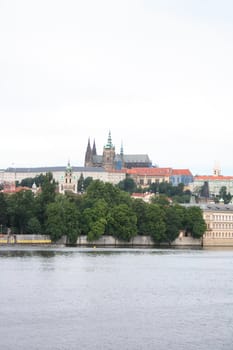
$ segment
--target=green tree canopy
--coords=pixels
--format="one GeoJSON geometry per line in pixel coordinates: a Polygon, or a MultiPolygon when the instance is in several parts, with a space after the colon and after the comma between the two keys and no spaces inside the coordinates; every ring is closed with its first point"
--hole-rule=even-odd
{"type": "Polygon", "coordinates": [[[171,206],[167,207],[164,207],[165,218],[166,230],[165,234],[166,238],[166,240],[169,244],[177,238],[182,227],[182,219],[183,219],[180,208],[177,206],[171,206]]]}
{"type": "Polygon", "coordinates": [[[29,190],[25,191],[23,191],[17,192],[8,196],[7,199],[7,208],[8,222],[9,226],[11,226],[13,231],[15,231],[15,233],[27,233],[27,225],[29,220],[35,215],[34,210],[34,197],[33,193],[29,190]]]}
{"type": "Polygon", "coordinates": [[[131,208],[125,204],[120,204],[113,207],[112,208],[109,214],[108,223],[108,233],[121,240],[128,241],[135,236],[136,236],[137,232],[137,218],[132,208],[131,208]]]}
{"type": "Polygon", "coordinates": [[[131,193],[135,192],[137,190],[137,186],[135,182],[132,178],[128,177],[125,178],[125,179],[119,182],[117,186],[118,186],[120,190],[127,191],[125,192],[131,193]]]}
{"type": "Polygon", "coordinates": [[[7,224],[7,204],[5,196],[1,191],[0,194],[0,217],[1,233],[4,226],[5,227],[7,224]]]}
{"type": "Polygon", "coordinates": [[[199,207],[195,206],[193,206],[186,209],[184,221],[184,225],[186,232],[190,233],[194,238],[198,238],[202,237],[205,232],[207,227],[206,226],[205,219],[204,221],[202,211],[199,207]]]}
{"type": "Polygon", "coordinates": [[[93,200],[91,207],[88,207],[83,210],[81,218],[81,225],[82,233],[87,234],[89,240],[95,240],[105,233],[105,228],[107,221],[108,206],[105,200],[103,199],[98,199],[94,201],[93,200]]]}
{"type": "Polygon", "coordinates": [[[46,211],[47,216],[46,227],[47,233],[50,234],[53,241],[57,241],[59,239],[64,235],[66,235],[69,243],[74,244],[77,242],[77,238],[80,233],[80,223],[79,225],[80,218],[80,214],[76,205],[67,198],[66,196],[58,195],[55,201],[48,204],[46,211]]]}

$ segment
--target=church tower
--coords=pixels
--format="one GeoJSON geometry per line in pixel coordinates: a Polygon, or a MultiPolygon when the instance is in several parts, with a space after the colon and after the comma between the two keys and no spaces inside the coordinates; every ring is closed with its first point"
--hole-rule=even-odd
{"type": "MultiPolygon", "coordinates": [[[[89,137],[87,147],[85,155],[85,161],[84,165],[85,167],[89,167],[93,166],[92,154],[92,150],[90,144],[90,139],[89,137]]],[[[94,143],[93,147],[94,149],[94,145],[95,145],[94,143]]]]}
{"type": "Polygon", "coordinates": [[[115,153],[115,147],[112,143],[111,132],[109,131],[108,139],[107,143],[104,147],[103,152],[103,166],[105,169],[106,170],[112,170],[114,169],[115,153]]]}
{"type": "Polygon", "coordinates": [[[221,174],[221,169],[219,164],[217,163],[215,163],[213,171],[213,175],[216,176],[220,176],[221,174]]]}
{"type": "Polygon", "coordinates": [[[59,182],[59,192],[64,194],[66,191],[70,192],[77,193],[77,179],[75,175],[73,175],[72,166],[71,168],[70,161],[68,161],[68,166],[67,164],[66,170],[64,174],[61,178],[59,182]]]}

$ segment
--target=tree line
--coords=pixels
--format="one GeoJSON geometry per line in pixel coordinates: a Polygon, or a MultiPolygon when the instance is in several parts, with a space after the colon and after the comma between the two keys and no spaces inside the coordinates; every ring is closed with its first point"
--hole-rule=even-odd
{"type": "Polygon", "coordinates": [[[206,230],[206,225],[200,208],[195,206],[187,208],[178,204],[170,204],[165,195],[155,195],[151,203],[147,203],[140,199],[133,199],[128,192],[122,189],[122,184],[115,186],[109,183],[105,183],[98,180],[87,181],[87,185],[81,194],[66,193],[65,195],[57,193],[57,186],[51,174],[41,175],[37,184],[42,189],[35,196],[31,190],[25,190],[10,194],[0,193],[0,223],[2,232],[9,226],[15,234],[50,234],[52,241],[57,241],[61,236],[66,235],[69,243],[74,244],[79,235],[86,235],[89,241],[97,240],[103,235],[111,235],[118,239],[128,241],[137,235],[150,235],[156,244],[164,242],[170,243],[177,238],[181,229],[195,238],[200,238],[206,230]]]}

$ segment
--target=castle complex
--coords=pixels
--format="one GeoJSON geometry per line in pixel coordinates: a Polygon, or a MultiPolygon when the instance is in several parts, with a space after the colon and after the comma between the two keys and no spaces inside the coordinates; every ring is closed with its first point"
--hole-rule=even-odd
{"type": "Polygon", "coordinates": [[[123,151],[123,147],[121,146],[120,152],[118,155],[115,150],[115,146],[113,145],[111,136],[111,132],[109,132],[107,144],[104,146],[102,155],[97,155],[95,140],[93,143],[93,147],[91,149],[90,140],[89,138],[88,141],[85,157],[85,161],[84,166],[87,167],[103,167],[106,171],[119,170],[126,168],[126,169],[138,167],[136,168],[147,168],[152,166],[152,163],[147,154],[141,154],[125,155],[123,151]]]}
{"type": "MultiPolygon", "coordinates": [[[[0,170],[0,185],[2,185],[2,191],[6,193],[12,193],[29,188],[16,187],[16,183],[21,181],[26,178],[33,178],[41,174],[52,173],[54,179],[58,185],[60,193],[72,192],[77,194],[78,190],[78,181],[81,177],[85,179],[89,177],[98,180],[111,183],[115,185],[129,177],[141,188],[146,188],[152,184],[167,182],[177,187],[181,183],[194,194],[198,195],[202,189],[203,202],[197,203],[191,201],[190,206],[196,205],[201,207],[204,219],[207,225],[207,229],[203,237],[203,246],[233,246],[233,200],[225,206],[220,199],[219,204],[214,204],[213,200],[213,196],[217,196],[223,187],[227,193],[233,194],[233,176],[222,176],[219,167],[215,167],[212,175],[199,175],[193,176],[189,169],[175,169],[168,167],[163,168],[152,166],[152,162],[147,154],[124,154],[122,145],[118,154],[112,142],[111,134],[109,131],[107,142],[103,148],[102,154],[98,155],[95,140],[91,148],[90,138],[89,137],[85,154],[84,166],[71,166],[70,162],[65,166],[26,168],[10,168],[0,170]]],[[[140,198],[146,201],[150,201],[151,193],[139,193],[136,198],[140,198]]],[[[179,237],[179,240],[186,240],[190,237],[179,237]]],[[[32,187],[32,190],[35,194],[37,189],[32,187]]]]}

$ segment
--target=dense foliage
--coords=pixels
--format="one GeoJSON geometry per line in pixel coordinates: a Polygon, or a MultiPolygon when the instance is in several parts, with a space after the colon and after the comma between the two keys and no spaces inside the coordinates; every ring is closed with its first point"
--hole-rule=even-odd
{"type": "Polygon", "coordinates": [[[151,236],[155,243],[166,242],[170,243],[179,236],[180,229],[194,237],[201,237],[206,229],[201,210],[197,207],[186,208],[178,204],[170,204],[165,194],[156,195],[151,203],[147,203],[139,199],[133,199],[129,194],[134,188],[134,184],[128,180],[116,186],[96,180],[88,179],[85,184],[81,178],[79,185],[84,192],[80,194],[67,193],[63,195],[56,192],[57,187],[50,173],[39,177],[41,189],[35,196],[30,190],[25,190],[11,194],[0,193],[0,224],[3,231],[5,227],[10,227],[14,233],[43,233],[50,234],[54,242],[63,235],[67,235],[67,241],[72,244],[76,242],[79,235],[87,235],[89,241],[93,241],[108,233],[121,240],[129,241],[136,235],[146,235],[151,236]]]}

